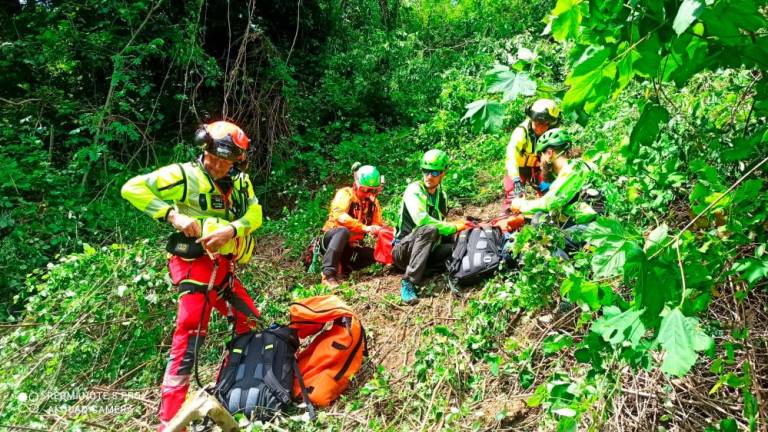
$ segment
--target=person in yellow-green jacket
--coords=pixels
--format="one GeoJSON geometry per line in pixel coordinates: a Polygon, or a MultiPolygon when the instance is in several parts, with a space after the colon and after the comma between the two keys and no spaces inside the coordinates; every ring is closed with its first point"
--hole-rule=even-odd
{"type": "Polygon", "coordinates": [[[544,192],[540,188],[543,180],[535,147],[540,136],[548,130],[559,126],[561,119],[561,112],[556,102],[549,99],[538,99],[526,109],[526,119],[518,126],[514,130],[506,149],[505,174],[503,181],[505,195],[502,210],[505,214],[508,210],[511,200],[515,197],[522,197],[524,193],[524,185],[529,184],[540,194],[544,192]]]}
{"type": "Polygon", "coordinates": [[[134,206],[154,219],[171,224],[177,231],[170,239],[168,249],[171,254],[168,265],[172,282],[180,292],[175,328],[171,344],[170,356],[161,386],[160,431],[175,416],[185,399],[197,350],[205,337],[212,308],[233,319],[236,333],[240,334],[263,327],[261,316],[252,299],[234,273],[235,264],[247,262],[253,249],[252,232],[262,224],[262,209],[254,194],[253,185],[245,172],[246,156],[250,141],[239,127],[225,120],[201,126],[196,135],[196,142],[202,146],[203,153],[198,160],[165,166],[147,174],[137,176],[127,181],[121,191],[122,196],[134,206]],[[207,290],[211,282],[214,289],[207,290]]]}
{"type": "Polygon", "coordinates": [[[400,214],[392,252],[393,264],[404,272],[401,284],[401,301],[406,304],[414,304],[417,300],[415,289],[421,282],[426,270],[446,271],[445,262],[452,252],[453,235],[469,226],[466,220],[449,222],[445,220],[447,213],[447,196],[441,185],[448,167],[448,155],[442,150],[433,149],[424,154],[420,165],[422,172],[422,179],[409,184],[405,190],[400,208],[400,214]]]}
{"type": "Polygon", "coordinates": [[[566,152],[571,148],[572,140],[565,130],[555,128],[547,131],[538,139],[536,150],[541,164],[545,172],[550,172],[554,178],[544,195],[536,199],[513,198],[510,203],[510,210],[514,213],[520,213],[530,218],[538,213],[550,213],[559,212],[562,217],[564,228],[575,225],[585,224],[595,219],[599,213],[588,203],[591,189],[587,188],[596,168],[589,163],[580,159],[569,159],[566,152]]]}

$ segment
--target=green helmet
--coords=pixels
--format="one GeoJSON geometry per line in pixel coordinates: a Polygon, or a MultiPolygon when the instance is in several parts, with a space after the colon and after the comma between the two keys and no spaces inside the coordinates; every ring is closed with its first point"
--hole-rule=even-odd
{"type": "Polygon", "coordinates": [[[436,170],[442,171],[446,169],[448,165],[448,155],[442,150],[437,149],[433,149],[426,152],[423,156],[420,167],[423,169],[436,170]]]}
{"type": "Polygon", "coordinates": [[[358,167],[354,174],[356,183],[360,186],[372,187],[375,188],[381,186],[381,176],[378,169],[376,167],[369,165],[365,165],[358,167]]]}
{"type": "Polygon", "coordinates": [[[571,138],[565,129],[555,128],[546,131],[537,139],[535,151],[537,153],[541,153],[548,148],[553,148],[559,150],[566,150],[571,146],[572,142],[571,138]]]}

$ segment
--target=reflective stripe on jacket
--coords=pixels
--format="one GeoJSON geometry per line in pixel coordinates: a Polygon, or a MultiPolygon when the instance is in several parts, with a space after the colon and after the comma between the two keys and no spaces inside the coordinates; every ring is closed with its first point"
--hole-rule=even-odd
{"type": "Polygon", "coordinates": [[[506,149],[506,159],[505,164],[506,172],[512,180],[519,175],[519,167],[534,167],[538,166],[538,160],[537,156],[534,152],[534,142],[531,138],[531,131],[530,120],[527,119],[514,129],[506,149]]]}
{"type": "Polygon", "coordinates": [[[396,238],[400,239],[408,235],[414,228],[427,225],[432,225],[436,227],[441,235],[453,235],[456,231],[456,225],[444,221],[447,214],[447,197],[441,185],[438,186],[433,196],[426,191],[423,181],[415,181],[408,185],[404,193],[402,202],[400,208],[397,233],[396,238]]]}
{"type": "Polygon", "coordinates": [[[237,231],[237,236],[246,236],[262,225],[262,210],[255,195],[252,184],[247,174],[241,173],[234,177],[231,191],[225,194],[219,189],[200,163],[196,161],[165,166],[147,174],[137,176],[127,181],[121,190],[121,195],[134,206],[155,219],[164,220],[171,209],[175,207],[177,213],[196,218],[202,222],[206,217],[216,217],[230,221],[237,231]]]}
{"type": "Polygon", "coordinates": [[[344,187],[337,191],[331,203],[328,218],[321,231],[325,232],[337,227],[346,227],[350,232],[349,243],[353,244],[363,239],[365,234],[364,230],[366,226],[371,225],[384,226],[380,204],[375,197],[373,201],[366,199],[362,202],[358,199],[352,187],[344,187]]]}

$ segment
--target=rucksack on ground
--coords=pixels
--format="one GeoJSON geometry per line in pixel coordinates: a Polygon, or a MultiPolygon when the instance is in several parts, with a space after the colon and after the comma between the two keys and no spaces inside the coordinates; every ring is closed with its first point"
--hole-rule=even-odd
{"type": "Polygon", "coordinates": [[[501,250],[504,239],[501,230],[495,226],[482,224],[462,231],[455,242],[452,254],[447,263],[447,267],[452,290],[456,290],[458,286],[472,285],[491,277],[498,269],[502,261],[501,250]]]}
{"type": "MultiPolygon", "coordinates": [[[[230,344],[228,352],[219,374],[214,394],[221,404],[232,414],[243,413],[247,418],[267,421],[271,419],[280,411],[290,406],[292,402],[292,390],[298,371],[295,354],[300,342],[295,331],[291,328],[282,326],[265,330],[259,334],[254,332],[236,336],[230,344]]],[[[310,416],[314,418],[314,409],[309,405],[310,416]]]]}
{"type": "MultiPolygon", "coordinates": [[[[367,352],[365,331],[359,319],[349,307],[335,295],[310,297],[290,304],[291,327],[301,339],[312,337],[310,344],[297,354],[298,368],[303,377],[310,401],[317,406],[328,406],[348,388],[350,380],[361,368],[364,356],[367,352]]],[[[298,381],[295,381],[293,387],[294,394],[299,394],[300,388],[298,381]]]]}

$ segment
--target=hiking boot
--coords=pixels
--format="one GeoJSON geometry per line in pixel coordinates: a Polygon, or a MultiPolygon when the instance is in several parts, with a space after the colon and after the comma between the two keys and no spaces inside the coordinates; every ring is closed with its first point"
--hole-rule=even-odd
{"type": "Polygon", "coordinates": [[[409,280],[403,279],[401,282],[401,298],[403,303],[410,305],[415,304],[418,300],[415,291],[415,287],[413,283],[409,280]]]}
{"type": "Polygon", "coordinates": [[[338,280],[335,275],[327,275],[323,274],[322,277],[321,284],[330,288],[333,289],[337,288],[340,284],[338,280]]]}

